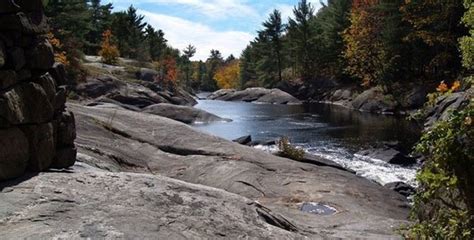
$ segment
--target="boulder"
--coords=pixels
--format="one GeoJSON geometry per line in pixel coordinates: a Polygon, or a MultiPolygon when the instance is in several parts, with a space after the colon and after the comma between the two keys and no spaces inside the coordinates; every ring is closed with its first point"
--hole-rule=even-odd
{"type": "Polygon", "coordinates": [[[30,155],[29,152],[29,145],[28,140],[21,130],[18,128],[11,128],[7,129],[0,129],[0,183],[2,181],[20,176],[25,172],[30,155]]]}
{"type": "Polygon", "coordinates": [[[24,67],[26,63],[26,61],[24,51],[22,48],[16,47],[14,48],[10,48],[8,51],[8,64],[13,70],[18,71],[24,67]]]}
{"type": "Polygon", "coordinates": [[[46,16],[41,12],[35,12],[27,13],[23,12],[19,12],[14,14],[0,14],[0,30],[4,31],[8,31],[19,32],[27,34],[43,34],[48,33],[49,29],[46,16]]]}
{"type": "Polygon", "coordinates": [[[229,122],[229,119],[224,119],[203,110],[187,106],[181,106],[163,103],[157,104],[149,106],[143,109],[143,112],[169,118],[174,120],[188,124],[202,123],[206,123],[222,121],[229,122]]]}
{"type": "Polygon", "coordinates": [[[44,89],[39,85],[35,83],[24,83],[0,95],[0,116],[2,117],[11,124],[19,125],[20,124],[43,123],[51,120],[53,116],[53,107],[48,99],[49,98],[44,89]]]}
{"type": "Polygon", "coordinates": [[[54,131],[52,123],[46,123],[48,124],[30,125],[21,127],[22,130],[27,138],[29,142],[29,150],[30,156],[28,164],[28,169],[31,171],[38,172],[43,171],[49,168],[53,160],[55,152],[54,131]]]}
{"type": "Polygon", "coordinates": [[[412,165],[417,163],[417,159],[413,157],[410,156],[399,149],[393,148],[395,147],[386,146],[385,147],[379,148],[374,148],[366,150],[359,151],[356,155],[367,157],[374,159],[380,160],[391,164],[400,165],[412,165]]]}
{"type": "Polygon", "coordinates": [[[136,72],[136,77],[137,79],[149,82],[154,82],[159,74],[160,73],[156,71],[151,69],[145,68],[141,68],[140,70],[136,72]]]}
{"type": "Polygon", "coordinates": [[[255,103],[276,104],[291,104],[289,105],[298,104],[302,104],[302,102],[289,94],[278,89],[272,89],[269,93],[259,98],[255,101],[255,103]]]}
{"type": "Polygon", "coordinates": [[[76,138],[76,133],[75,118],[73,113],[71,112],[65,112],[61,114],[57,128],[57,142],[56,144],[58,148],[61,148],[74,146],[74,141],[76,138]]]}
{"type": "Polygon", "coordinates": [[[53,66],[55,61],[54,58],[54,54],[53,49],[51,45],[47,39],[42,39],[37,42],[36,42],[33,47],[29,52],[28,50],[28,63],[30,68],[32,69],[45,70],[45,71],[51,69],[53,66]]]}
{"type": "Polygon", "coordinates": [[[59,86],[55,95],[53,107],[54,107],[54,110],[57,114],[57,112],[61,112],[65,109],[65,105],[67,98],[67,93],[66,86],[59,86]]]}
{"type": "Polygon", "coordinates": [[[365,91],[357,96],[352,102],[352,108],[365,112],[380,113],[394,113],[398,106],[398,104],[391,95],[385,95],[381,89],[376,87],[365,91]]]}
{"type": "Polygon", "coordinates": [[[472,88],[463,92],[459,92],[453,93],[449,95],[440,97],[437,102],[436,105],[429,110],[427,116],[428,116],[425,122],[425,127],[428,128],[432,127],[436,122],[448,120],[449,117],[452,110],[460,109],[468,104],[473,95],[474,89],[472,88]]]}
{"type": "Polygon", "coordinates": [[[64,148],[61,148],[56,150],[55,156],[52,163],[50,167],[52,168],[59,169],[64,169],[73,166],[76,161],[77,153],[77,149],[74,147],[68,147],[64,148]]]}
{"type": "Polygon", "coordinates": [[[50,103],[54,106],[56,94],[56,84],[54,80],[49,73],[47,73],[41,76],[37,79],[32,82],[34,82],[38,84],[42,87],[46,94],[50,103]]]}
{"type": "Polygon", "coordinates": [[[76,89],[78,93],[88,97],[95,98],[106,95],[106,94],[116,92],[123,87],[127,85],[116,78],[110,75],[102,75],[95,78],[88,78],[86,82],[78,85],[76,89]]]}
{"type": "Polygon", "coordinates": [[[427,99],[428,90],[426,86],[417,86],[412,88],[411,88],[404,98],[403,97],[402,106],[406,109],[417,109],[423,107],[427,99]]]}
{"type": "Polygon", "coordinates": [[[18,82],[17,75],[15,71],[11,70],[0,70],[0,90],[2,90],[12,86],[18,82]]]}
{"type": "Polygon", "coordinates": [[[238,144],[245,145],[249,145],[252,141],[251,135],[246,135],[248,136],[243,136],[233,140],[233,142],[240,143],[238,144]]]}
{"type": "Polygon", "coordinates": [[[415,194],[416,193],[416,189],[413,187],[403,182],[392,182],[394,183],[389,183],[383,186],[385,187],[392,190],[397,192],[406,197],[409,197],[415,194]]]}
{"type": "Polygon", "coordinates": [[[42,8],[42,1],[40,0],[30,0],[26,1],[0,1],[0,13],[4,14],[5,13],[14,13],[20,11],[28,12],[37,11],[42,8]]]}
{"type": "Polygon", "coordinates": [[[0,69],[5,65],[7,56],[6,53],[5,46],[3,42],[3,41],[0,40],[0,69]]]}
{"type": "Polygon", "coordinates": [[[246,89],[241,91],[237,91],[233,89],[225,89],[217,91],[209,95],[207,99],[213,100],[232,101],[239,101],[260,103],[271,104],[301,104],[302,102],[297,99],[289,94],[279,89],[252,88],[251,88],[246,89]]]}
{"type": "Polygon", "coordinates": [[[48,71],[56,82],[56,85],[60,86],[65,85],[66,85],[67,81],[67,76],[65,66],[61,63],[55,62],[57,63],[54,63],[52,68],[48,71]]]}

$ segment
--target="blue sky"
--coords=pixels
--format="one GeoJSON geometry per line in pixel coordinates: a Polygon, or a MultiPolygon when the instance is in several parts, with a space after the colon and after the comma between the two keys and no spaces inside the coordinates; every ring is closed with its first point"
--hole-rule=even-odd
{"type": "MultiPolygon", "coordinates": [[[[238,56],[248,43],[254,38],[262,23],[273,9],[279,9],[286,20],[292,13],[293,6],[297,4],[298,0],[207,0],[137,0],[133,1],[127,0],[104,0],[104,2],[112,2],[115,7],[115,11],[123,10],[132,4],[140,11],[138,12],[146,17],[146,21],[158,29],[162,29],[165,33],[165,36],[174,48],[184,49],[189,43],[197,47],[197,53],[193,60],[205,60],[209,54],[211,49],[217,49],[221,51],[225,57],[231,54],[238,56]]],[[[316,8],[320,7],[319,0],[310,0],[316,8]]]]}

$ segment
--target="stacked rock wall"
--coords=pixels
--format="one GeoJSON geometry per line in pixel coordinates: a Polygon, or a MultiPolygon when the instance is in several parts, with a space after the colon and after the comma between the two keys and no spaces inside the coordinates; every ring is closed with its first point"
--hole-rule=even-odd
{"type": "Polygon", "coordinates": [[[65,85],[66,77],[64,66],[55,62],[53,50],[45,35],[49,31],[41,0],[16,1],[10,0],[0,0],[0,181],[17,177],[28,171],[36,172],[45,170],[49,168],[66,168],[74,164],[76,157],[76,149],[74,145],[75,133],[75,126],[74,115],[66,110],[65,102],[67,94],[65,85]]]}

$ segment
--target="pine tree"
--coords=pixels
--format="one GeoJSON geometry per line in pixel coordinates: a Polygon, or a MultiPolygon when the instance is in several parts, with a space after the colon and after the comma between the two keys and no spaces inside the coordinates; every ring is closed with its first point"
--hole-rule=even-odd
{"type": "Polygon", "coordinates": [[[192,45],[188,45],[183,51],[183,62],[182,64],[184,65],[185,81],[184,85],[187,87],[190,87],[191,67],[192,67],[191,60],[190,60],[196,53],[196,48],[192,45]]]}
{"type": "Polygon", "coordinates": [[[273,53],[269,57],[274,58],[276,62],[276,66],[278,74],[278,82],[282,82],[282,70],[283,66],[282,59],[282,37],[285,30],[285,25],[282,23],[281,12],[275,9],[270,15],[268,20],[263,23],[264,30],[264,34],[269,38],[271,53],[273,53]]]}
{"type": "Polygon", "coordinates": [[[312,75],[315,68],[315,52],[314,47],[317,45],[313,42],[316,34],[311,23],[314,17],[314,8],[311,3],[305,0],[301,0],[293,10],[294,18],[290,18],[289,21],[288,31],[290,47],[290,52],[293,56],[299,70],[301,77],[304,81],[308,81],[312,79],[312,75]]]}
{"type": "Polygon", "coordinates": [[[91,16],[90,20],[92,24],[91,23],[91,28],[87,36],[87,42],[90,44],[85,47],[85,53],[90,54],[94,54],[98,52],[100,48],[100,43],[102,39],[102,35],[106,30],[110,29],[112,22],[112,11],[113,7],[111,3],[104,5],[101,4],[101,0],[90,0],[90,7],[91,16]]]}

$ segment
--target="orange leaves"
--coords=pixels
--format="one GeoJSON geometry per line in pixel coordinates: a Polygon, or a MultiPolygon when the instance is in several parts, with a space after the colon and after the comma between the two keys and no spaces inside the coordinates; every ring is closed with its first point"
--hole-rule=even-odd
{"type": "Polygon", "coordinates": [[[240,68],[239,61],[232,61],[232,62],[224,66],[219,69],[218,70],[215,76],[215,78],[217,82],[218,87],[222,89],[228,89],[237,88],[239,84],[240,78],[240,68]]]}
{"type": "Polygon", "coordinates": [[[107,64],[116,64],[120,55],[119,51],[117,47],[111,43],[112,36],[113,36],[111,31],[110,30],[106,30],[102,35],[103,36],[103,40],[101,45],[101,49],[98,54],[102,57],[102,61],[107,64]]]}
{"type": "Polygon", "coordinates": [[[171,56],[165,56],[162,61],[156,62],[154,64],[157,69],[158,69],[160,73],[155,81],[159,84],[170,87],[175,87],[177,84],[178,74],[178,70],[177,66],[176,59],[171,56]]]}
{"type": "Polygon", "coordinates": [[[454,92],[458,91],[461,87],[461,82],[459,81],[455,81],[451,87],[451,89],[443,80],[437,88],[436,87],[437,92],[441,93],[454,92]]]}
{"type": "Polygon", "coordinates": [[[53,33],[51,33],[51,32],[47,34],[47,38],[51,45],[52,45],[54,52],[55,61],[63,64],[66,66],[70,64],[67,57],[66,52],[62,50],[63,48],[63,46],[59,39],[56,38],[53,33]]]}
{"type": "Polygon", "coordinates": [[[436,90],[441,93],[445,93],[445,92],[449,91],[448,85],[443,81],[442,81],[438,87],[437,86],[436,90]]]}

